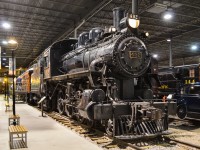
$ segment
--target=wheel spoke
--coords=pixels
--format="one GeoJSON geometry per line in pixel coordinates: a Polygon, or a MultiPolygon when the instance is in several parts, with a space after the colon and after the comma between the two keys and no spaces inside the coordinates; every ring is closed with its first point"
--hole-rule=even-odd
{"type": "Polygon", "coordinates": [[[71,118],[72,118],[73,110],[71,106],[67,105],[66,104],[65,109],[66,115],[71,118]]]}
{"type": "Polygon", "coordinates": [[[63,92],[59,92],[57,100],[57,108],[60,114],[63,115],[65,111],[65,105],[63,97],[63,92]]]}
{"type": "Polygon", "coordinates": [[[109,136],[113,136],[113,122],[110,118],[107,122],[106,127],[106,132],[109,136]]]}

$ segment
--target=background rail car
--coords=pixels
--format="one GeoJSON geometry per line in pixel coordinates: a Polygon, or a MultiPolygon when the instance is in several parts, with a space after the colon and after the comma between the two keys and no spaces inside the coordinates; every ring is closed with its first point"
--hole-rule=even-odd
{"type": "Polygon", "coordinates": [[[105,132],[109,135],[124,139],[140,137],[151,135],[156,135],[165,134],[168,129],[168,109],[171,114],[176,109],[176,104],[172,102],[159,102],[153,99],[154,95],[152,89],[157,81],[156,76],[156,63],[153,63],[153,59],[148,51],[144,42],[144,33],[140,33],[137,29],[132,28],[131,19],[132,15],[125,16],[125,11],[121,8],[116,8],[113,10],[114,18],[114,26],[107,29],[98,28],[94,28],[87,32],[81,33],[78,39],[68,39],[56,42],[44,51],[33,63],[33,72],[31,75],[31,93],[30,100],[37,101],[44,96],[47,98],[44,101],[44,107],[48,110],[58,110],[59,114],[64,114],[71,118],[75,118],[81,121],[95,122],[105,127],[105,132]]]}
{"type": "Polygon", "coordinates": [[[30,68],[27,70],[16,79],[16,91],[15,89],[16,95],[18,100],[20,100],[24,101],[28,103],[32,103],[28,100],[30,100],[31,86],[31,75],[33,72],[32,68],[30,68]]]}
{"type": "Polygon", "coordinates": [[[181,87],[182,89],[185,85],[193,83],[198,82],[200,81],[200,68],[199,64],[192,64],[193,65],[174,66],[176,67],[168,68],[161,68],[158,70],[158,74],[161,85],[159,89],[160,93],[161,96],[166,95],[174,93],[180,93],[181,91],[181,87]]]}
{"type": "Polygon", "coordinates": [[[199,64],[192,64],[194,65],[189,65],[179,66],[172,68],[159,69],[159,78],[161,82],[161,88],[159,88],[159,93],[161,96],[170,94],[174,94],[173,98],[177,99],[177,114],[179,118],[183,119],[186,117],[197,119],[200,119],[200,97],[200,88],[199,90],[200,84],[200,68],[199,64]]]}

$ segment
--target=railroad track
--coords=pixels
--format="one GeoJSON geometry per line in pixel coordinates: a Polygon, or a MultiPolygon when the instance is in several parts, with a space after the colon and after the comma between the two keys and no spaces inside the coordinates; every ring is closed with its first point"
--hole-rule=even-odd
{"type": "Polygon", "coordinates": [[[183,141],[171,138],[167,137],[163,137],[165,138],[165,140],[176,142],[175,143],[184,145],[194,149],[199,149],[200,150],[200,145],[197,145],[183,141]]]}
{"type": "Polygon", "coordinates": [[[99,130],[95,129],[92,128],[75,120],[71,119],[66,116],[61,115],[57,112],[53,112],[49,113],[45,112],[46,116],[47,115],[61,124],[66,127],[77,133],[81,136],[96,144],[104,149],[124,149],[129,150],[133,149],[140,150],[150,149],[155,150],[159,148],[160,150],[159,145],[160,146],[170,147],[169,150],[171,150],[171,144],[172,145],[178,144],[180,146],[178,147],[185,146],[186,146],[188,150],[193,149],[200,149],[200,146],[189,143],[175,139],[175,138],[168,136],[163,136],[158,138],[152,139],[143,139],[131,141],[125,141],[117,139],[113,139],[112,137],[108,137],[105,133],[99,130]],[[157,142],[159,146],[156,146],[157,142]]]}
{"type": "Polygon", "coordinates": [[[63,116],[56,112],[52,112],[50,113],[46,113],[47,115],[61,124],[68,128],[69,128],[77,133],[82,136],[91,141],[95,143],[101,147],[105,149],[134,149],[141,150],[143,149],[133,144],[124,142],[124,141],[118,139],[114,139],[109,137],[102,132],[102,131],[95,129],[93,129],[87,126],[88,125],[80,124],[78,121],[74,120],[71,119],[65,116],[63,116]]]}

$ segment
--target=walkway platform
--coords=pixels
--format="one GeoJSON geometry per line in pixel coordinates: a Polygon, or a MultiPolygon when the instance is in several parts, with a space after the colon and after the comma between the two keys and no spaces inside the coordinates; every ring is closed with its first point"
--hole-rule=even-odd
{"type": "MultiPolygon", "coordinates": [[[[16,113],[20,115],[20,121],[21,125],[24,125],[28,130],[28,138],[27,140],[28,148],[16,149],[14,150],[46,150],[44,149],[51,150],[102,150],[101,148],[87,140],[70,130],[58,123],[54,120],[48,117],[39,117],[41,116],[41,112],[34,108],[26,104],[19,103],[21,104],[16,104],[16,113]]],[[[5,111],[5,105],[4,96],[0,94],[0,150],[10,150],[9,143],[8,121],[8,117],[12,114],[12,111],[6,112],[5,111]]]]}

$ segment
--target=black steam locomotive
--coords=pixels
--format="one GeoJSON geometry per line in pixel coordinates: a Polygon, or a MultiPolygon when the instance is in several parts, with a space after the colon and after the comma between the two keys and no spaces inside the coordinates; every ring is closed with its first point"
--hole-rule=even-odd
{"type": "Polygon", "coordinates": [[[149,53],[143,41],[144,33],[140,33],[135,29],[132,28],[132,22],[131,17],[125,17],[124,9],[116,8],[114,11],[114,26],[107,29],[94,28],[88,32],[81,33],[78,39],[69,39],[57,42],[44,51],[33,64],[33,72],[31,75],[31,92],[27,94],[28,102],[39,101],[41,97],[45,97],[44,103],[45,109],[58,110],[60,114],[64,114],[70,117],[74,117],[81,121],[96,122],[106,127],[107,134],[121,138],[132,138],[152,135],[163,134],[168,128],[168,124],[167,120],[168,116],[166,106],[172,110],[176,108],[175,103],[157,102],[153,100],[153,93],[151,89],[152,85],[152,70],[153,62],[149,53]]]}

